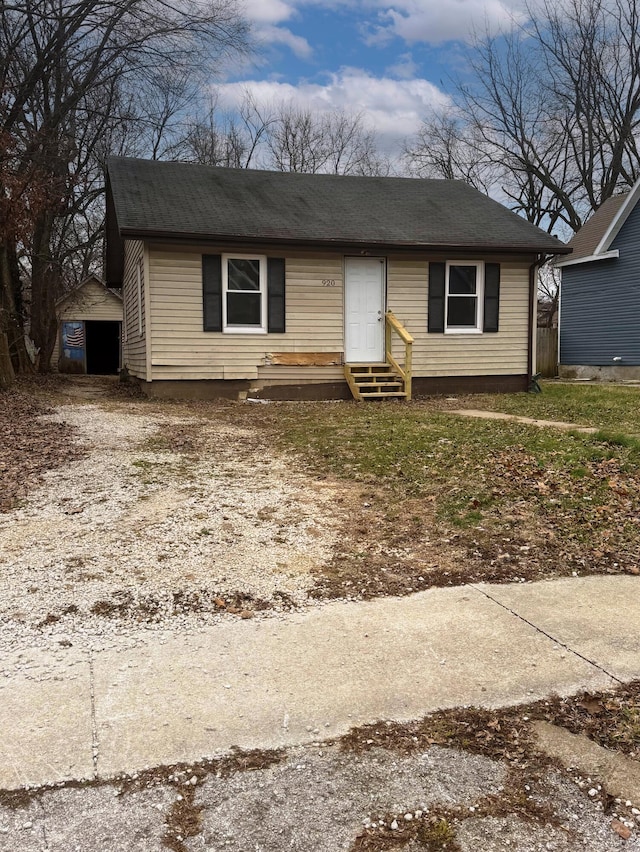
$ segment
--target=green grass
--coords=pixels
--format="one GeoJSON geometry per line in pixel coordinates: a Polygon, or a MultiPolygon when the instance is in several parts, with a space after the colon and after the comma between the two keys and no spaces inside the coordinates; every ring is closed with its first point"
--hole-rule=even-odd
{"type": "Polygon", "coordinates": [[[468,407],[491,410],[548,420],[556,420],[595,427],[611,433],[640,437],[640,388],[626,386],[566,384],[547,381],[542,383],[543,392],[539,394],[517,394],[483,395],[465,398],[465,403],[473,402],[468,407]]]}
{"type": "MultiPolygon", "coordinates": [[[[446,543],[453,535],[457,547],[478,561],[495,565],[505,557],[525,567],[537,564],[544,576],[575,571],[618,571],[637,564],[640,551],[640,437],[625,431],[629,427],[638,428],[636,413],[640,392],[629,388],[602,388],[547,385],[542,395],[478,396],[447,402],[436,400],[408,404],[280,404],[245,415],[260,422],[283,449],[294,450],[315,473],[333,475],[377,493],[376,523],[409,530],[411,517],[420,516],[432,526],[421,531],[446,543]],[[445,406],[487,408],[543,419],[592,424],[600,430],[594,436],[508,421],[492,421],[453,415],[445,406]]],[[[420,536],[419,525],[413,524],[411,535],[420,536]]]]}

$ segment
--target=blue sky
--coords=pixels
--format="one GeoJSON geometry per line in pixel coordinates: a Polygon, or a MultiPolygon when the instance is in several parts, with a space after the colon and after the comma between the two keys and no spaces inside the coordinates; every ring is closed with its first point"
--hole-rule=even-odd
{"type": "Polygon", "coordinates": [[[379,133],[385,148],[391,151],[402,139],[415,133],[428,109],[445,107],[449,101],[450,77],[465,73],[464,51],[474,27],[480,31],[509,27],[513,16],[523,19],[519,0],[323,0],[244,0],[245,15],[251,22],[261,49],[251,63],[237,69],[218,86],[221,105],[233,108],[248,89],[260,106],[290,101],[319,111],[335,108],[361,113],[365,122],[379,133]]]}

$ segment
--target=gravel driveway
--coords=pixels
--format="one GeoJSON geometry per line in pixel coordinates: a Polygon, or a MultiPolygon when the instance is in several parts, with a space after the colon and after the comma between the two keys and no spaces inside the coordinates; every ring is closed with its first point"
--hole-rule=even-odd
{"type": "Polygon", "coordinates": [[[59,405],[51,417],[71,425],[85,456],[45,474],[43,483],[19,506],[0,517],[0,650],[64,644],[104,646],[105,642],[137,641],[141,631],[157,628],[189,629],[233,613],[246,617],[308,603],[307,592],[314,582],[312,571],[330,557],[341,513],[334,500],[336,486],[296,471],[293,460],[271,452],[255,434],[226,424],[168,414],[150,414],[142,403],[59,405]]]}

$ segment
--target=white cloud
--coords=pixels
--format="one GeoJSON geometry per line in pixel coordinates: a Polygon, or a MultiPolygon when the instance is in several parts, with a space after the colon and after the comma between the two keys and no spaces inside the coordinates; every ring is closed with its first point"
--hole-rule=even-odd
{"type": "Polygon", "coordinates": [[[415,78],[419,70],[419,66],[413,59],[411,53],[407,53],[400,56],[395,64],[387,67],[386,72],[393,77],[404,79],[410,79],[415,78]]]}
{"type": "Polygon", "coordinates": [[[291,18],[296,13],[295,2],[286,2],[286,0],[244,0],[242,6],[244,13],[248,19],[259,24],[278,24],[291,18]]]}
{"type": "Polygon", "coordinates": [[[295,0],[244,0],[242,6],[245,16],[250,23],[257,43],[265,49],[277,45],[287,46],[298,58],[309,59],[313,53],[313,49],[305,37],[297,35],[288,28],[280,25],[284,22],[296,17],[300,17],[296,8],[295,0]]]}
{"type": "Polygon", "coordinates": [[[378,134],[382,147],[391,153],[404,138],[416,132],[423,118],[430,110],[445,107],[449,102],[448,97],[434,85],[425,79],[393,79],[389,77],[375,77],[363,70],[354,68],[343,68],[338,72],[330,75],[327,84],[321,84],[302,81],[297,85],[270,80],[246,80],[221,85],[218,89],[221,106],[233,109],[241,102],[245,92],[249,91],[260,106],[269,107],[283,102],[290,103],[319,112],[342,109],[351,113],[361,113],[365,123],[378,134]]]}
{"type": "Polygon", "coordinates": [[[265,46],[272,46],[276,44],[281,44],[287,46],[297,56],[303,59],[307,59],[311,57],[313,50],[306,38],[294,34],[289,29],[270,25],[266,25],[255,29],[258,42],[265,46]]]}
{"type": "Polygon", "coordinates": [[[379,14],[380,24],[374,29],[374,35],[393,35],[398,36],[408,43],[425,42],[436,44],[451,40],[467,40],[475,27],[495,31],[509,29],[514,19],[522,21],[522,14],[514,3],[510,5],[500,0],[432,0],[426,3],[422,0],[398,0],[394,5],[383,9],[379,14]]]}
{"type": "Polygon", "coordinates": [[[521,22],[526,18],[523,9],[523,0],[245,0],[245,7],[248,17],[259,26],[263,24],[278,25],[293,18],[300,18],[304,13],[304,7],[317,6],[327,9],[351,9],[359,15],[362,38],[370,46],[387,43],[396,36],[409,44],[421,43],[438,44],[453,40],[468,40],[474,28],[483,30],[487,28],[494,32],[509,28],[514,19],[521,22]]]}

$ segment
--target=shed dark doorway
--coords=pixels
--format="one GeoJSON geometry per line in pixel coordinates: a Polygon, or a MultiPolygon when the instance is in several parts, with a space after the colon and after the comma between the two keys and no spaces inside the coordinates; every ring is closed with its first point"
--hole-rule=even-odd
{"type": "Polygon", "coordinates": [[[86,370],[87,374],[102,375],[116,374],[120,366],[120,322],[112,321],[85,321],[86,339],[86,370]]]}

